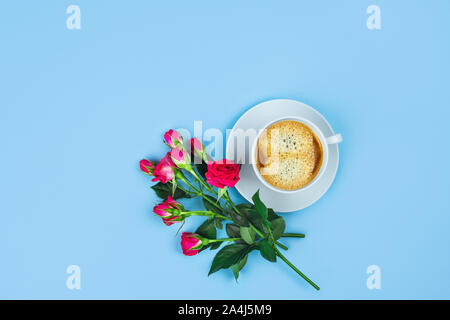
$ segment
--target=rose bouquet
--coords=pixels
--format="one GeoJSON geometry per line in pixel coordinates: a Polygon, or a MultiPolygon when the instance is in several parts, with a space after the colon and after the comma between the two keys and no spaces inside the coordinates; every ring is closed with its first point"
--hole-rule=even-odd
{"type": "Polygon", "coordinates": [[[276,262],[277,257],[282,260],[318,291],[319,287],[286,259],[279,249],[285,250],[289,249],[278,241],[282,238],[305,238],[304,234],[292,233],[285,233],[285,220],[271,209],[266,207],[259,197],[259,189],[252,198],[254,204],[246,203],[236,205],[229,196],[228,189],[233,188],[239,180],[240,165],[236,164],[230,160],[211,161],[206,153],[203,144],[196,138],[190,140],[189,147],[185,146],[183,139],[177,131],[170,130],[164,134],[164,140],[171,150],[156,164],[151,161],[144,159],[140,161],[140,168],[146,174],[153,177],[152,181],[157,183],[151,187],[163,201],[154,207],[153,212],[161,217],[164,224],[168,226],[185,221],[189,216],[204,216],[208,218],[193,232],[183,232],[181,236],[181,247],[184,254],[188,256],[193,256],[207,249],[214,250],[219,249],[224,242],[228,243],[218,251],[213,260],[209,271],[209,275],[221,269],[231,269],[236,279],[247,261],[249,253],[255,250],[259,251],[262,257],[271,262],[276,262]],[[177,199],[203,197],[204,210],[187,211],[177,199]],[[227,232],[228,238],[217,238],[217,229],[223,229],[227,232]]]}

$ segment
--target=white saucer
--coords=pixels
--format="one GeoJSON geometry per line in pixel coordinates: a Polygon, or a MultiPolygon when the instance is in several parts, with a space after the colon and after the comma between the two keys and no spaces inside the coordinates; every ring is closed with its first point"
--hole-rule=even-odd
{"type": "Polygon", "coordinates": [[[260,192],[260,197],[267,207],[272,208],[276,211],[281,212],[290,212],[303,209],[311,205],[321,198],[330,187],[335,177],[337,171],[339,160],[338,144],[329,145],[329,159],[327,167],[321,178],[313,185],[309,188],[290,194],[285,194],[274,191],[266,187],[257,177],[252,167],[248,162],[249,156],[249,149],[253,141],[249,141],[245,149],[245,154],[235,154],[231,148],[230,141],[234,131],[238,129],[246,130],[250,129],[254,129],[258,130],[274,119],[286,116],[296,116],[305,118],[316,124],[325,136],[331,136],[335,134],[332,128],[323,116],[317,111],[311,107],[303,103],[294,100],[284,99],[274,99],[258,104],[243,114],[235,124],[227,140],[226,154],[226,158],[239,163],[244,159],[247,161],[241,165],[240,176],[240,180],[235,187],[245,199],[252,203],[251,197],[259,188],[260,192]]]}

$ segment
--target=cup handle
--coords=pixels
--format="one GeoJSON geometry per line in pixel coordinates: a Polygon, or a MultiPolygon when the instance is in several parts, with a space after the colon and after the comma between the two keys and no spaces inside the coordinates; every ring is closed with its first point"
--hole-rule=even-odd
{"type": "Polygon", "coordinates": [[[342,135],[340,134],[336,134],[334,135],[326,138],[327,145],[328,144],[335,144],[339,143],[343,141],[342,135]]]}

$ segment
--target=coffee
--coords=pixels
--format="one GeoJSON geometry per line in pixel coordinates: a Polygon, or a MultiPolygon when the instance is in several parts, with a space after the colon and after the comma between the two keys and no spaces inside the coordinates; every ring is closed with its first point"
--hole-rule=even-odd
{"type": "Polygon", "coordinates": [[[309,184],[316,176],[320,170],[323,159],[323,151],[321,142],[312,129],[303,123],[293,120],[283,120],[273,124],[266,128],[257,141],[256,156],[256,166],[263,179],[271,185],[282,190],[294,190],[299,189],[309,184]]]}

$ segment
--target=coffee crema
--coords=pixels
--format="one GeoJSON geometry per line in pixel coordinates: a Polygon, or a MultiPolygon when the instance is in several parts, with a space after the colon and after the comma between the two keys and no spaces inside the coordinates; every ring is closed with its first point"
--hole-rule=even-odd
{"type": "Polygon", "coordinates": [[[282,190],[296,190],[304,187],[310,183],[316,176],[320,170],[323,159],[323,151],[321,142],[312,129],[305,124],[294,120],[283,120],[273,124],[266,128],[259,138],[257,143],[256,154],[256,166],[263,179],[271,185],[282,190]]]}

